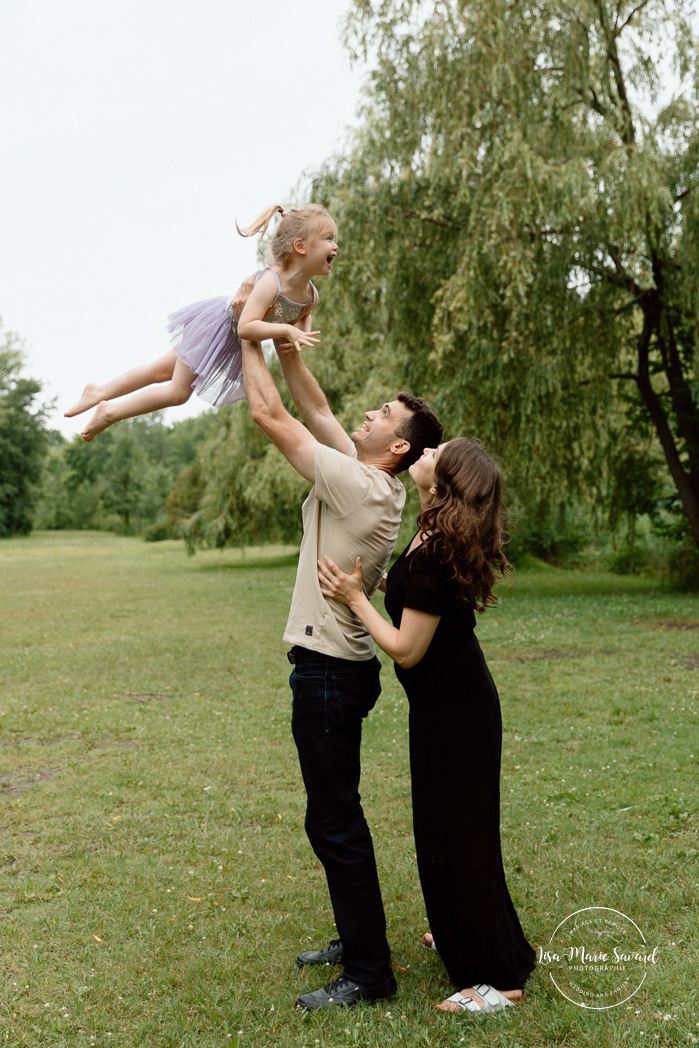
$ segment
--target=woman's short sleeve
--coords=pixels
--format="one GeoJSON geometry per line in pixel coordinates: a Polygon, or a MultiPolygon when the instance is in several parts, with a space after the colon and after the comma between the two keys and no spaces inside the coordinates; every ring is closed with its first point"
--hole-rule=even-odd
{"type": "Polygon", "coordinates": [[[454,606],[454,597],[453,586],[450,581],[448,568],[441,564],[435,551],[424,551],[420,549],[416,551],[410,561],[406,581],[406,588],[403,606],[435,615],[443,615],[454,606]]]}

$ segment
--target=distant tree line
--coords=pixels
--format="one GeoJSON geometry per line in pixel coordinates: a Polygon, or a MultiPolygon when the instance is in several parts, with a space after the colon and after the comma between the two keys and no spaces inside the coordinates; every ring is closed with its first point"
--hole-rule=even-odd
{"type": "MultiPolygon", "coordinates": [[[[45,426],[47,406],[36,406],[40,383],[20,377],[22,354],[18,337],[11,336],[12,354],[0,353],[0,459],[3,482],[0,489],[1,537],[41,529],[96,529],[143,536],[147,539],[183,538],[189,551],[207,547],[243,546],[271,541],[297,542],[301,525],[300,505],[309,487],[274,449],[251,420],[245,403],[166,426],[157,415],[115,425],[87,446],[77,434],[70,442],[45,426]]],[[[530,553],[554,562],[571,562],[587,544],[608,545],[615,538],[612,564],[620,570],[641,570],[648,560],[648,524],[653,520],[657,534],[677,535],[677,518],[662,482],[662,463],[657,456],[652,470],[648,451],[629,447],[621,474],[627,484],[614,486],[605,516],[593,514],[586,503],[573,497],[543,523],[537,507],[511,485],[510,501],[513,508],[510,553],[515,559],[530,553]]],[[[338,413],[349,430],[361,422],[361,406],[347,407],[336,392],[338,413]]],[[[410,490],[403,521],[404,538],[412,530],[418,507],[410,490]]],[[[319,354],[313,364],[321,370],[328,367],[328,360],[319,354]]],[[[273,358],[271,364],[283,396],[287,396],[273,358]]]]}
{"type": "Polygon", "coordinates": [[[166,537],[175,532],[168,522],[167,501],[180,473],[195,460],[198,449],[215,429],[217,419],[211,414],[184,420],[173,427],[166,426],[158,416],[144,416],[113,427],[87,445],[78,434],[69,442],[54,433],[44,464],[43,478],[37,497],[34,519],[36,528],[112,530],[124,534],[146,534],[150,537],[166,537]]]}
{"type": "Polygon", "coordinates": [[[41,387],[39,382],[23,377],[24,347],[19,335],[4,330],[0,322],[0,538],[15,534],[26,534],[31,530],[38,483],[42,473],[42,465],[49,441],[45,426],[47,406],[35,403],[41,387]]]}

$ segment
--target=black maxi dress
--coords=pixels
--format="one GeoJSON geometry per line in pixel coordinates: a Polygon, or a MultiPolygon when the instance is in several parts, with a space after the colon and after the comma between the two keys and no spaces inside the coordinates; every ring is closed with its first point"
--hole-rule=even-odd
{"type": "Polygon", "coordinates": [[[535,952],[525,937],[506,885],[500,846],[499,789],[502,726],[498,694],[474,631],[474,609],[456,605],[458,591],[449,569],[440,563],[439,552],[419,546],[409,553],[407,548],[395,563],[387,576],[385,605],[395,627],[399,628],[404,607],[442,616],[424,659],[412,669],[394,668],[409,700],[409,739],[414,833],[419,874],[431,933],[451,981],[459,990],[483,981],[500,990],[521,989],[535,966],[535,952]]]}

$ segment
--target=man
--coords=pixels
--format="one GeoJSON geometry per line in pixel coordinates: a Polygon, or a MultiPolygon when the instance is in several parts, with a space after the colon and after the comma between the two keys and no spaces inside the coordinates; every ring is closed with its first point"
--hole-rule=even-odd
{"type": "Polygon", "coordinates": [[[376,410],[366,412],[363,426],[348,436],[332,413],[323,392],[297,352],[280,352],[284,378],[305,425],[286,412],[257,342],[243,344],[243,378],[252,416],[302,477],[315,484],[303,506],[303,535],[296,581],[284,640],[292,646],[287,658],[294,665],[290,680],[293,696],[292,728],[307,794],[306,831],[314,851],[324,867],[339,937],[324,949],[298,954],[298,965],[344,963],[344,974],[320,989],[300,996],[296,1005],[310,1009],[384,1000],[396,992],[371,834],[363,814],[359,794],[361,723],[378,699],[380,664],[365,628],[346,606],[322,598],[316,563],[326,554],[349,572],[357,555],[361,555],[365,587],[370,595],[379,587],[397,536],[406,491],[396,476],[420,456],[425,446],[439,445],[443,428],[422,399],[403,394],[376,410]]]}

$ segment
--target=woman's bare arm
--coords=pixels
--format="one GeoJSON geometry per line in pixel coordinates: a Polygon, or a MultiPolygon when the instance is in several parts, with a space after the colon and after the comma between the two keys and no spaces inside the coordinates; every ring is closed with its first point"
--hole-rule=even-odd
{"type": "Polygon", "coordinates": [[[383,617],[371,603],[363,590],[361,567],[361,558],[357,556],[352,576],[344,572],[327,556],[318,563],[320,587],[324,596],[348,605],[364,625],[376,643],[402,668],[410,668],[418,664],[425,655],[433,637],[441,616],[435,615],[409,608],[403,610],[400,628],[395,627],[383,617]]]}

